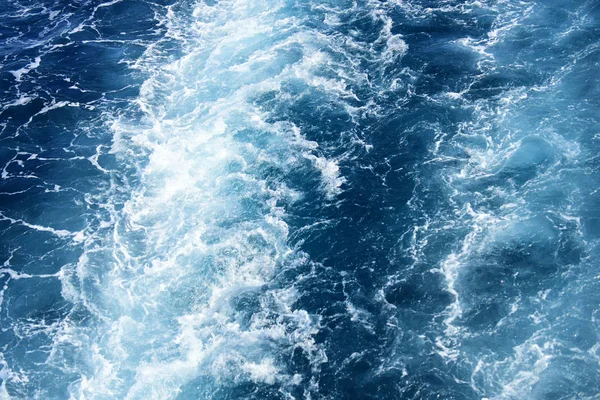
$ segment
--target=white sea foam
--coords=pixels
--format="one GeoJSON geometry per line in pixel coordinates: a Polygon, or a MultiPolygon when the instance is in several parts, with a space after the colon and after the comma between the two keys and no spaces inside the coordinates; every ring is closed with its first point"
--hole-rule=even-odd
{"type": "MultiPolygon", "coordinates": [[[[95,331],[64,330],[63,336],[55,339],[55,348],[65,348],[65,337],[75,337],[86,365],[80,381],[71,388],[73,398],[112,396],[134,399],[173,398],[188,383],[199,378],[232,384],[246,380],[272,385],[278,382],[284,389],[313,378],[288,372],[277,352],[301,348],[315,370],[327,359],[312,337],[318,331],[318,318],[291,307],[297,296],[292,289],[267,287],[275,271],[293,264],[311,262],[285,244],[290,231],[285,221],[285,210],[302,195],[286,185],[286,173],[295,169],[312,169],[320,174],[324,195],[332,201],[342,190],[344,181],[337,160],[327,159],[316,143],[305,138],[300,127],[284,120],[273,122],[273,117],[254,102],[261,94],[278,93],[283,83],[297,79],[336,100],[355,96],[342,80],[318,75],[329,58],[318,50],[319,39],[298,30],[299,18],[280,18],[281,3],[234,0],[211,5],[202,2],[195,5],[191,21],[188,14],[169,13],[169,38],[178,38],[185,55],[165,65],[159,44],[148,49],[144,58],[133,65],[149,75],[135,102],[146,114],[141,124],[113,117],[114,142],[111,151],[122,164],[136,168],[140,181],[121,207],[108,207],[112,222],[101,226],[114,232],[109,238],[91,232],[74,237],[85,240],[87,250],[77,263],[61,270],[64,297],[83,305],[99,320],[95,331]],[[246,310],[236,304],[245,296],[257,299],[257,308],[246,310]],[[281,169],[280,175],[265,178],[261,168],[281,169]]],[[[105,173],[113,173],[98,164],[102,148],[87,160],[105,173]]],[[[390,57],[402,50],[394,38],[390,44],[390,57]]],[[[309,387],[317,388],[317,382],[312,380],[309,387]]]]}
{"type": "Polygon", "coordinates": [[[22,82],[22,77],[30,72],[35,69],[38,68],[41,62],[41,57],[37,57],[26,66],[17,70],[10,71],[10,73],[14,76],[16,81],[18,82],[22,82]]]}

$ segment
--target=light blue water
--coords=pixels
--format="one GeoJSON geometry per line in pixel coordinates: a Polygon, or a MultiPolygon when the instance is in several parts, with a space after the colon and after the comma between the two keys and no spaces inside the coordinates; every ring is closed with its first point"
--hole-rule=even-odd
{"type": "Polygon", "coordinates": [[[539,1],[214,0],[185,1],[2,0],[0,10],[0,264],[0,399],[588,399],[600,397],[600,277],[599,260],[600,211],[600,2],[587,0],[539,1]]]}

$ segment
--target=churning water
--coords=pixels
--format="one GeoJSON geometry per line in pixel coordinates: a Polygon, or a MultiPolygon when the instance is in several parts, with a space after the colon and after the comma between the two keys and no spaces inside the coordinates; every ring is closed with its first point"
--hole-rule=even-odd
{"type": "Polygon", "coordinates": [[[0,0],[0,399],[600,399],[600,2],[593,0],[157,0],[0,0]]]}

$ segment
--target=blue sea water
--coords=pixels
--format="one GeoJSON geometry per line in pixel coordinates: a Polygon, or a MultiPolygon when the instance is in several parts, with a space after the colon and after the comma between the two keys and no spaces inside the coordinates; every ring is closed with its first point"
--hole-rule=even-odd
{"type": "Polygon", "coordinates": [[[595,0],[0,0],[0,399],[596,399],[600,397],[600,4],[595,0]]]}

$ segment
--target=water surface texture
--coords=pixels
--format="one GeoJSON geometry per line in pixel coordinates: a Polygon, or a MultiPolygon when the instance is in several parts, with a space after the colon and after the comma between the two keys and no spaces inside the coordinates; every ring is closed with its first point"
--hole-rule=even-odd
{"type": "Polygon", "coordinates": [[[596,0],[154,0],[0,0],[0,399],[516,399],[600,399],[600,3],[596,0]]]}

